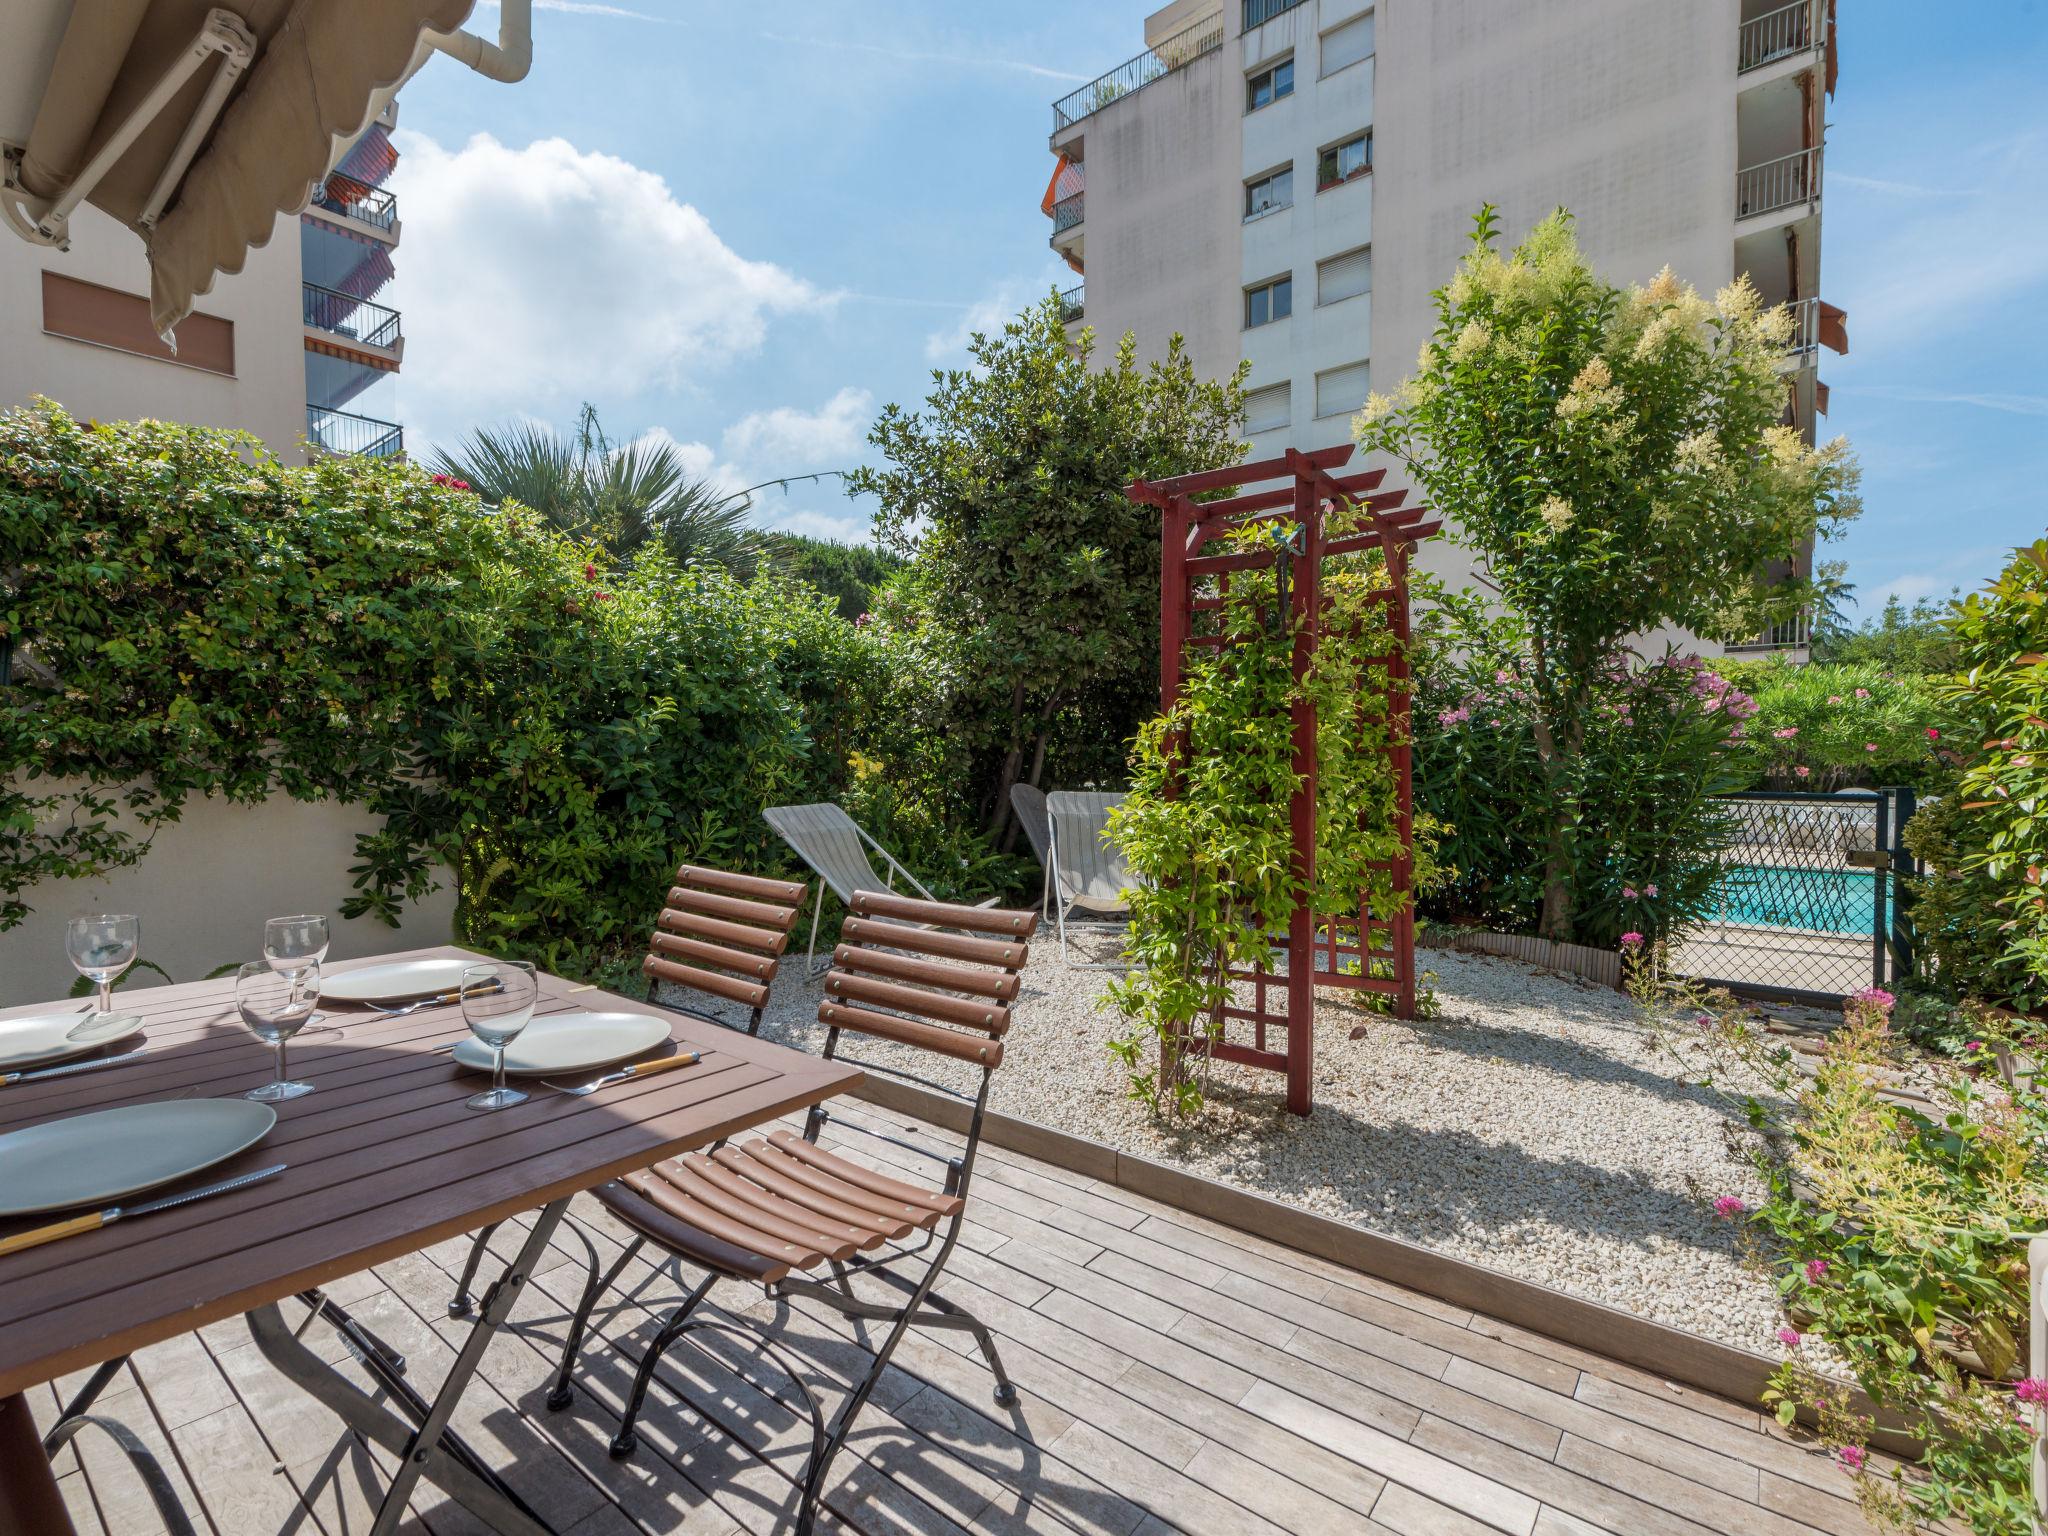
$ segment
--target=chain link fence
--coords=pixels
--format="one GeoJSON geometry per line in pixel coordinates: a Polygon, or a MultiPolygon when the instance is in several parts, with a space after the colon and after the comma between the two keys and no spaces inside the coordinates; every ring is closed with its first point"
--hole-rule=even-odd
{"type": "Polygon", "coordinates": [[[1706,918],[1673,947],[1672,966],[1682,974],[1747,995],[1835,1007],[1848,994],[1872,985],[1891,988],[1912,970],[1913,952],[1910,918],[1902,903],[1902,877],[1918,872],[1898,836],[1914,809],[1911,791],[1891,789],[1818,794],[1758,791],[1727,797],[1724,803],[1734,826],[1724,873],[1706,918]]]}

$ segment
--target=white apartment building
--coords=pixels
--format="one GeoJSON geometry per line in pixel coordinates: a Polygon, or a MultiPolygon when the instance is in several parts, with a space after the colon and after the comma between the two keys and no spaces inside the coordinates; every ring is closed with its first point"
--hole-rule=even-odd
{"type": "MultiPolygon", "coordinates": [[[[1836,74],[1833,0],[1248,0],[1178,0],[1145,20],[1145,52],[1055,103],[1051,146],[1059,160],[1046,199],[1052,245],[1086,281],[1066,293],[1070,323],[1111,337],[1135,332],[1141,358],[1158,356],[1179,331],[1199,372],[1220,377],[1247,360],[1247,427],[1256,457],[1341,443],[1370,388],[1397,386],[1435,325],[1432,291],[1450,279],[1482,202],[1498,206],[1507,244],[1558,205],[1572,210],[1586,255],[1609,280],[1646,282],[1664,264],[1708,294],[1746,270],[1768,302],[1796,302],[1800,322],[1786,364],[1789,415],[1810,437],[1827,398],[1816,372],[1820,344],[1846,349],[1842,314],[1819,298],[1824,108],[1836,74]]],[[[1464,575],[1462,555],[1439,540],[1424,549],[1425,563],[1453,578],[1464,575]]],[[[1757,646],[1803,646],[1802,626],[1759,638],[1757,646]]]]}

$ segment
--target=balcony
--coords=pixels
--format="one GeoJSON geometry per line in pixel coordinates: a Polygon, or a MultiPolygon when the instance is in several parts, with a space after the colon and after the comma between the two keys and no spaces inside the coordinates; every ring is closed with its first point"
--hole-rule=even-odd
{"type": "Polygon", "coordinates": [[[1813,50],[1816,40],[1811,0],[1795,0],[1789,4],[1741,23],[1739,31],[1738,73],[1746,73],[1782,59],[1813,50]]]}
{"type": "Polygon", "coordinates": [[[393,231],[397,223],[396,196],[383,188],[373,187],[344,176],[334,175],[316,191],[312,200],[315,206],[333,214],[363,222],[388,233],[393,231]]]}
{"type": "Polygon", "coordinates": [[[303,319],[306,326],[359,345],[385,352],[396,352],[402,345],[401,319],[399,312],[340,291],[306,282],[303,287],[303,319]]]}
{"type": "Polygon", "coordinates": [[[1304,0],[1243,0],[1243,30],[1248,31],[1292,9],[1304,0]]]}
{"type": "Polygon", "coordinates": [[[1071,324],[1083,320],[1085,313],[1085,283],[1076,285],[1058,294],[1063,323],[1071,324]]]}
{"type": "Polygon", "coordinates": [[[1726,648],[1731,654],[1779,651],[1797,652],[1809,649],[1812,642],[1812,616],[1810,612],[1802,612],[1778,622],[1753,639],[1731,644],[1726,648]]]}
{"type": "Polygon", "coordinates": [[[1224,37],[1223,16],[1219,13],[1197,23],[1057,101],[1053,105],[1055,135],[1114,102],[1222,47],[1224,37]]]}
{"type": "Polygon", "coordinates": [[[1738,171],[1735,215],[1738,220],[1758,217],[1796,206],[1817,204],[1821,195],[1821,147],[1813,146],[1738,171]]]}
{"type": "Polygon", "coordinates": [[[404,453],[402,426],[357,414],[310,405],[307,409],[307,437],[312,447],[323,453],[393,460],[402,458],[404,453]]]}
{"type": "Polygon", "coordinates": [[[1085,192],[1075,194],[1054,204],[1051,210],[1053,229],[1048,241],[1051,247],[1065,256],[1078,268],[1084,258],[1085,212],[1085,192]]]}

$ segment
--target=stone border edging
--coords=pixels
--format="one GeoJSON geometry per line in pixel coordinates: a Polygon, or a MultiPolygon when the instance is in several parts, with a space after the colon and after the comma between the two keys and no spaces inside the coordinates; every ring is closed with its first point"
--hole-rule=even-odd
{"type": "Polygon", "coordinates": [[[1624,988],[1619,952],[1525,935],[1511,935],[1484,929],[1432,924],[1418,935],[1418,946],[1493,955],[1572,975],[1618,991],[1624,988]]]}
{"type": "MultiPolygon", "coordinates": [[[[1778,1361],[1320,1214],[1071,1134],[991,1110],[985,1114],[983,1135],[988,1142],[1348,1268],[1763,1412],[1759,1398],[1778,1361]]],[[[965,1135],[972,1108],[961,1101],[897,1080],[868,1074],[853,1090],[854,1097],[965,1135]]],[[[1888,1420],[1871,1435],[1871,1445],[1905,1459],[1917,1459],[1921,1447],[1888,1420]]],[[[1864,1394],[1851,1386],[1853,1411],[1875,1414],[1864,1394]]]]}

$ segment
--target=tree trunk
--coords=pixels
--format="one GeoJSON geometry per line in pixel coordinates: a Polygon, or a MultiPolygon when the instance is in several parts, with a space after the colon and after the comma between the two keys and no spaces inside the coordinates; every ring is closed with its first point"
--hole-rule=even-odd
{"type": "MultiPolygon", "coordinates": [[[[1576,905],[1571,885],[1571,845],[1577,810],[1576,797],[1569,792],[1569,765],[1552,721],[1546,652],[1540,641],[1532,641],[1534,704],[1532,723],[1547,794],[1543,905],[1539,921],[1539,935],[1557,942],[1570,942],[1576,905]]],[[[1565,741],[1574,744],[1575,727],[1568,725],[1565,741]]]]}

